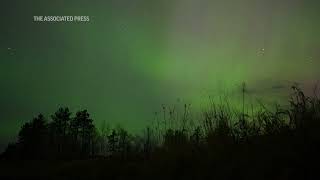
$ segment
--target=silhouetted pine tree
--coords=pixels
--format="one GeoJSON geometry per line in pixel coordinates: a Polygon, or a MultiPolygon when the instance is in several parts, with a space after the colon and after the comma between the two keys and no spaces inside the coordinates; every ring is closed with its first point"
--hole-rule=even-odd
{"type": "Polygon", "coordinates": [[[87,110],[82,110],[84,111],[78,111],[73,119],[71,123],[71,129],[74,140],[78,143],[79,143],[80,147],[81,148],[80,153],[82,157],[86,157],[89,156],[92,151],[93,142],[93,138],[95,131],[95,127],[93,123],[93,121],[90,117],[89,112],[88,114],[87,110]]]}
{"type": "Polygon", "coordinates": [[[52,138],[53,145],[58,154],[58,156],[67,156],[70,150],[69,142],[70,126],[71,117],[71,113],[67,107],[65,108],[59,108],[51,117],[52,121],[50,124],[50,130],[52,138]]]}
{"type": "Polygon", "coordinates": [[[32,159],[36,159],[45,158],[47,154],[47,141],[48,129],[47,124],[43,115],[41,114],[40,114],[35,118],[30,123],[28,122],[23,125],[19,133],[18,138],[18,144],[21,154],[23,158],[32,159]]]}
{"type": "Polygon", "coordinates": [[[118,138],[118,134],[117,134],[116,130],[113,129],[110,135],[107,137],[108,141],[108,145],[109,153],[110,155],[114,155],[116,153],[117,149],[118,138]]]}

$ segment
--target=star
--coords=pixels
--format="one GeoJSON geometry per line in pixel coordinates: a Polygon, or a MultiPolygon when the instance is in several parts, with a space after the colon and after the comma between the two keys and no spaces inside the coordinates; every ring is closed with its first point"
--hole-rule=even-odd
{"type": "Polygon", "coordinates": [[[265,48],[261,48],[258,53],[260,55],[264,56],[265,52],[265,48]]]}
{"type": "Polygon", "coordinates": [[[15,50],[13,48],[9,47],[7,49],[9,53],[9,54],[14,55],[15,54],[15,50]]]}

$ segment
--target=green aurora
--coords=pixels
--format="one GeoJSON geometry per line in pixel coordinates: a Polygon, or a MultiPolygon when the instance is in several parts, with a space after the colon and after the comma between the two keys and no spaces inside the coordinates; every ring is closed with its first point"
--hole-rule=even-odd
{"type": "Polygon", "coordinates": [[[217,96],[223,92],[231,96],[235,105],[241,100],[240,88],[241,82],[246,82],[249,96],[253,99],[260,98],[268,102],[284,102],[290,92],[290,85],[296,81],[307,91],[311,91],[311,86],[319,80],[320,36],[320,3],[316,0],[171,0],[164,1],[140,0],[74,1],[23,1],[13,0],[1,2],[0,70],[1,88],[0,99],[0,143],[5,144],[14,138],[21,125],[39,113],[43,113],[48,117],[60,106],[68,106],[74,111],[84,108],[89,110],[98,127],[104,120],[113,125],[120,124],[132,131],[140,131],[153,117],[155,112],[161,110],[161,104],[173,105],[180,99],[180,104],[191,103],[195,112],[202,107],[208,96],[217,96]],[[56,23],[44,22],[33,22],[34,15],[83,15],[90,16],[90,22],[85,23],[63,22],[56,23]]]}

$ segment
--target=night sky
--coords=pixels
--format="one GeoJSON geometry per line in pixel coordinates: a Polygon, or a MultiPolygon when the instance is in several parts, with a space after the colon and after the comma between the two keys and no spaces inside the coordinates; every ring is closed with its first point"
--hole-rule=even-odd
{"type": "Polygon", "coordinates": [[[51,1],[2,0],[0,4],[0,81],[0,151],[8,141],[13,141],[22,124],[30,120],[39,113],[44,113],[48,118],[59,106],[68,106],[73,112],[80,109],[88,109],[98,127],[104,120],[112,124],[119,124],[132,131],[140,131],[161,107],[162,104],[191,103],[196,112],[200,108],[208,96],[214,96],[226,91],[234,100],[235,105],[239,99],[240,86],[243,81],[247,83],[249,97],[262,98],[269,102],[284,102],[289,92],[290,85],[298,83],[307,91],[311,91],[312,86],[320,79],[320,4],[318,0],[162,0],[155,1],[147,0],[66,1],[59,0],[51,1]],[[90,22],[33,22],[34,15],[73,15],[90,16],[90,22]]]}

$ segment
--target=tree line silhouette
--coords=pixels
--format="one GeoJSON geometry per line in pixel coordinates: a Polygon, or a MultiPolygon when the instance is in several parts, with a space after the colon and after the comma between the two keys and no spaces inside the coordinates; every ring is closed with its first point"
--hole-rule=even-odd
{"type": "MultiPolygon", "coordinates": [[[[16,160],[61,160],[68,161],[81,159],[87,162],[85,166],[95,173],[81,172],[61,169],[52,175],[76,177],[123,179],[148,179],[152,178],[161,179],[313,179],[317,176],[319,168],[315,164],[319,163],[320,137],[319,131],[320,123],[320,100],[316,93],[311,97],[306,96],[298,87],[292,86],[293,93],[289,101],[289,107],[283,108],[277,105],[273,111],[269,110],[263,105],[251,114],[245,112],[243,107],[242,112],[234,111],[226,100],[223,104],[211,103],[209,108],[204,111],[200,119],[196,122],[191,118],[189,105],[185,104],[183,114],[178,114],[175,108],[163,106],[161,113],[157,114],[157,118],[153,125],[146,127],[142,135],[132,135],[122,127],[112,128],[104,123],[99,130],[95,126],[87,110],[77,111],[74,117],[68,108],[59,108],[51,117],[49,122],[41,113],[30,122],[25,123],[20,129],[17,142],[9,144],[1,158],[7,161],[16,160]],[[98,162],[93,165],[88,162],[98,162]]],[[[77,169],[79,167],[74,164],[71,168],[77,169]]]]}
{"type": "Polygon", "coordinates": [[[71,117],[71,113],[68,108],[59,108],[51,117],[52,121],[48,123],[43,115],[41,113],[31,121],[24,124],[21,128],[18,134],[18,142],[14,144],[10,144],[7,149],[6,154],[7,158],[24,159],[40,159],[53,158],[57,159],[62,158],[84,158],[94,153],[93,148],[93,138],[95,134],[95,127],[92,118],[91,120],[87,110],[79,111],[76,113],[75,117],[71,117]]]}

